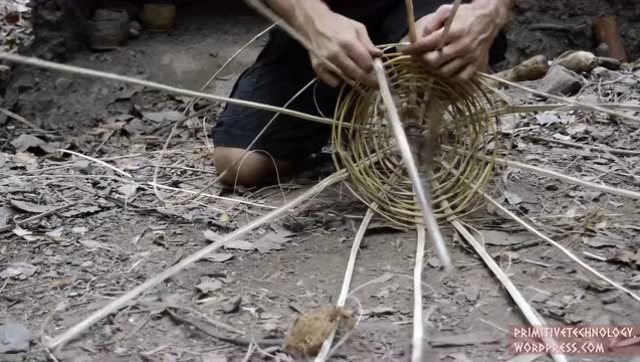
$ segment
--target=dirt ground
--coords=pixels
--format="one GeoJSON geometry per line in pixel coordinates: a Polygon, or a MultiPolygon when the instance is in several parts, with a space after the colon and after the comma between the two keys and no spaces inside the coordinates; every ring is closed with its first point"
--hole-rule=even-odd
{"type": "MultiPolygon", "coordinates": [[[[310,173],[269,188],[228,192],[215,185],[203,197],[185,204],[177,201],[190,196],[176,189],[199,190],[215,177],[208,136],[218,108],[178,129],[163,158],[154,191],[154,167],[177,114],[191,100],[145,89],[28,68],[15,69],[1,105],[44,129],[34,130],[10,118],[0,118],[0,241],[0,321],[5,327],[10,320],[29,328],[32,346],[10,353],[0,343],[1,361],[51,361],[41,341],[59,335],[110,301],[209,244],[316,184],[324,174],[310,173]],[[53,152],[58,147],[100,159],[120,172],[78,156],[53,152]],[[15,226],[12,218],[22,219],[50,212],[43,217],[15,226]]],[[[144,294],[136,302],[101,320],[55,355],[59,361],[250,361],[276,360],[256,352],[246,360],[247,347],[223,342],[173,318],[169,310],[205,325],[207,320],[221,322],[258,339],[283,338],[299,314],[336,301],[353,239],[366,208],[341,185],[336,185],[282,218],[258,229],[144,294]]],[[[640,205],[638,201],[574,185],[506,166],[493,180],[489,193],[585,262],[632,291],[640,290],[640,205]]],[[[442,225],[456,270],[448,276],[439,270],[433,249],[428,248],[423,276],[427,361],[551,361],[548,356],[514,356],[508,349],[508,329],[526,321],[500,283],[468,245],[448,225],[442,225]]],[[[639,302],[599,279],[495,209],[486,205],[461,219],[478,232],[487,249],[539,314],[550,324],[640,325],[639,302]]],[[[586,180],[640,193],[640,132],[637,124],[601,114],[574,112],[511,115],[502,118],[503,151],[513,160],[548,168],[586,180]],[[559,140],[615,149],[605,152],[565,146],[559,140]]],[[[347,305],[362,317],[353,333],[332,359],[338,361],[410,361],[413,296],[412,281],[416,234],[387,229],[381,220],[374,220],[361,248],[352,285],[355,292],[347,305]]],[[[242,45],[269,24],[230,9],[192,9],[174,33],[145,34],[112,53],[78,53],[69,63],[196,89],[242,45]]],[[[609,72],[603,75],[583,74],[584,84],[577,100],[640,106],[640,73],[609,72]]],[[[239,73],[252,62],[264,41],[256,43],[206,90],[226,95],[239,73]]],[[[639,361],[640,355],[570,356],[571,361],[639,361]]],[[[529,95],[507,91],[516,101],[530,104],[542,101],[529,95]]],[[[208,326],[219,334],[234,336],[225,329],[208,326]]],[[[209,103],[200,101],[195,109],[203,109],[209,103]]]]}

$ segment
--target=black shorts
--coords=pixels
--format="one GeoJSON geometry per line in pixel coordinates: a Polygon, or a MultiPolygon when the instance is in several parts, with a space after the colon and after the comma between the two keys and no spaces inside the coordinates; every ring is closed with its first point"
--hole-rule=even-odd
{"type": "MultiPolygon", "coordinates": [[[[288,101],[315,77],[307,51],[293,39],[279,29],[274,29],[269,35],[269,40],[253,65],[244,72],[234,86],[230,97],[282,107],[288,101]]],[[[317,153],[327,144],[331,133],[331,127],[285,115],[280,115],[259,139],[251,149],[267,152],[276,159],[297,163],[308,159],[312,154],[317,153]]],[[[247,148],[274,115],[274,113],[235,105],[228,104],[219,116],[213,131],[213,142],[216,147],[247,148]]],[[[405,2],[400,0],[387,0],[388,5],[380,10],[377,15],[359,19],[357,14],[346,14],[365,25],[374,44],[398,43],[407,32],[406,13],[405,2]]],[[[301,94],[288,108],[310,114],[332,118],[338,95],[339,88],[331,88],[319,82],[301,94]]],[[[433,12],[440,6],[451,2],[439,0],[416,2],[415,14],[417,19],[433,12]]],[[[492,64],[502,60],[506,49],[506,37],[502,34],[492,50],[492,64]]]]}

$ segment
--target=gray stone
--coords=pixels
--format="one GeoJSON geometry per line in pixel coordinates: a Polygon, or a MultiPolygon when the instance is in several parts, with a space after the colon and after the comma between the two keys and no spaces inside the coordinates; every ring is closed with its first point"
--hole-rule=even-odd
{"type": "Polygon", "coordinates": [[[606,57],[610,56],[610,52],[609,47],[606,43],[601,43],[595,50],[595,55],[599,56],[606,57]]]}
{"type": "Polygon", "coordinates": [[[141,34],[140,31],[133,28],[130,28],[129,31],[129,37],[133,39],[139,38],[141,34]]]}
{"type": "Polygon", "coordinates": [[[604,67],[596,67],[592,72],[593,76],[604,81],[612,81],[620,78],[620,73],[610,70],[604,67]]]}
{"type": "Polygon", "coordinates": [[[595,61],[597,66],[606,68],[610,70],[618,70],[621,68],[622,62],[617,59],[609,57],[597,57],[595,61]]]}
{"type": "Polygon", "coordinates": [[[34,338],[31,332],[24,324],[16,322],[7,322],[0,326],[0,353],[19,353],[28,352],[34,338]]]}
{"type": "Polygon", "coordinates": [[[139,31],[137,32],[141,32],[142,31],[142,27],[140,23],[137,21],[131,21],[130,24],[130,28],[139,31]]]}
{"type": "Polygon", "coordinates": [[[60,93],[65,92],[70,88],[73,83],[74,82],[70,79],[64,77],[60,77],[62,78],[58,78],[55,82],[55,85],[56,91],[60,93]]]}
{"type": "Polygon", "coordinates": [[[562,66],[554,65],[550,69],[547,75],[539,83],[539,89],[544,92],[554,95],[561,95],[568,96],[573,95],[580,91],[583,85],[580,76],[574,72],[569,70],[562,66]]]}

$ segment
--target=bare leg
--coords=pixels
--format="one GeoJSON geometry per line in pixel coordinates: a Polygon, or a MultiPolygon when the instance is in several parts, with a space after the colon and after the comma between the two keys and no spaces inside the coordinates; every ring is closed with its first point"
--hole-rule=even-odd
{"type": "Polygon", "coordinates": [[[216,168],[219,173],[229,169],[221,180],[226,185],[231,186],[240,185],[238,186],[251,187],[271,183],[275,180],[278,172],[281,177],[291,173],[294,165],[290,162],[276,160],[275,168],[273,160],[268,155],[254,151],[245,157],[247,153],[244,149],[224,147],[217,147],[214,152],[214,160],[216,168]],[[236,166],[231,166],[237,162],[236,166]]]}

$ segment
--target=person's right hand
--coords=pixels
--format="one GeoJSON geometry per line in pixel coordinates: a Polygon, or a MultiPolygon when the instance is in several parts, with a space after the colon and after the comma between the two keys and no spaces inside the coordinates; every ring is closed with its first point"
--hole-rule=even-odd
{"type": "MultiPolygon", "coordinates": [[[[347,78],[370,85],[378,84],[372,73],[373,67],[373,58],[382,56],[383,52],[375,47],[369,36],[365,26],[358,22],[333,12],[327,8],[322,8],[308,24],[304,24],[303,32],[319,55],[337,67],[347,78]]],[[[318,78],[334,88],[341,83],[340,76],[331,71],[331,67],[327,65],[312,52],[310,52],[312,66],[318,78]]]]}

